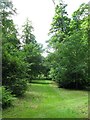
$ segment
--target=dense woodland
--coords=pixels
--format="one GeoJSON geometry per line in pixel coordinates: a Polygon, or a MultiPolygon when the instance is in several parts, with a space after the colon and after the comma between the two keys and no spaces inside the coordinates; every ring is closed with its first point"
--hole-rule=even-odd
{"type": "Polygon", "coordinates": [[[90,16],[88,15],[88,11],[89,5],[87,4],[81,4],[79,8],[73,13],[71,18],[68,17],[68,14],[66,10],[67,5],[65,3],[61,2],[55,7],[55,14],[52,21],[51,26],[51,28],[48,35],[49,35],[50,40],[46,41],[48,44],[47,50],[48,54],[46,58],[42,54],[44,51],[43,46],[37,42],[34,34],[33,33],[34,28],[33,27],[31,21],[27,19],[22,27],[22,35],[19,35],[19,32],[14,23],[12,17],[15,14],[17,14],[12,2],[6,2],[0,1],[1,8],[0,13],[2,14],[1,19],[2,32],[0,32],[0,36],[2,36],[2,90],[3,94],[2,98],[3,102],[2,106],[4,108],[11,105],[11,103],[14,98],[14,96],[18,97],[24,94],[27,89],[28,85],[33,81],[31,80],[42,79],[47,79],[55,81],[58,85],[58,87],[66,88],[71,89],[82,89],[89,90],[90,83],[89,72],[89,65],[90,55],[89,57],[90,37],[89,35],[90,31],[90,24],[89,26],[90,16]],[[51,49],[53,49],[53,52],[51,52],[51,49]]]}

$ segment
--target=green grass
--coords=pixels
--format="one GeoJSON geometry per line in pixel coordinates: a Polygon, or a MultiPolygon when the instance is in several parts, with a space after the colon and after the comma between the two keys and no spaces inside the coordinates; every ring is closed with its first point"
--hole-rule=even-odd
{"type": "Polygon", "coordinates": [[[1,106],[2,102],[2,87],[0,85],[0,118],[2,118],[2,110],[1,106]]]}
{"type": "Polygon", "coordinates": [[[35,83],[34,83],[30,85],[29,86],[28,90],[25,94],[25,96],[16,100],[15,99],[14,106],[9,108],[5,110],[3,110],[3,118],[88,118],[88,92],[84,91],[73,90],[69,90],[58,88],[57,87],[57,86],[50,81],[45,81],[46,84],[43,83],[43,81],[39,81],[39,84],[35,83]],[[47,84],[48,83],[50,84],[47,84]]]}

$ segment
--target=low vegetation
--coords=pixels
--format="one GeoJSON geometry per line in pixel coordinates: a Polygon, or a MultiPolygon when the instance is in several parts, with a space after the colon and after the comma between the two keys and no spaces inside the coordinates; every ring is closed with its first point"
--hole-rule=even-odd
{"type": "Polygon", "coordinates": [[[60,90],[52,81],[40,80],[38,83],[38,81],[34,83],[28,85],[28,89],[24,96],[20,98],[17,99],[14,103],[14,108],[13,106],[7,109],[3,110],[3,118],[88,118],[88,92],[84,91],[74,90],[69,90],[60,88],[60,90]]]}
{"type": "Polygon", "coordinates": [[[13,95],[12,96],[10,91],[5,89],[5,87],[2,87],[2,108],[6,108],[11,106],[14,99],[15,99],[13,95]]]}

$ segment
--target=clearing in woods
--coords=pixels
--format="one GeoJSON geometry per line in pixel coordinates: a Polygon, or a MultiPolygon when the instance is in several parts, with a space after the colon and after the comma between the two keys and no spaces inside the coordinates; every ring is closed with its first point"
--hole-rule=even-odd
{"type": "Polygon", "coordinates": [[[24,96],[21,98],[17,98],[14,103],[14,106],[11,107],[7,109],[3,110],[3,118],[88,118],[88,92],[84,91],[74,90],[70,90],[59,88],[51,81],[45,80],[38,80],[40,81],[36,81],[33,83],[28,85],[28,89],[24,96]]]}

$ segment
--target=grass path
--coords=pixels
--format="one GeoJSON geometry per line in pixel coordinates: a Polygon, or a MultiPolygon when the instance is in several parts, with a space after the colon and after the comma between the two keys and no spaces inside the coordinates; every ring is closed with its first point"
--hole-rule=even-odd
{"type": "Polygon", "coordinates": [[[5,110],[3,110],[3,118],[87,118],[88,116],[88,92],[82,91],[69,90],[63,89],[60,88],[60,89],[50,81],[44,81],[44,85],[42,80],[41,83],[37,84],[38,83],[34,83],[30,85],[29,86],[28,90],[25,95],[25,96],[16,100],[15,99],[14,106],[15,107],[11,107],[5,110]]]}

